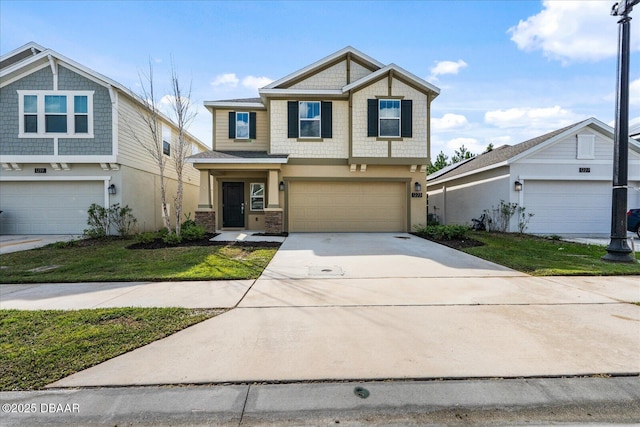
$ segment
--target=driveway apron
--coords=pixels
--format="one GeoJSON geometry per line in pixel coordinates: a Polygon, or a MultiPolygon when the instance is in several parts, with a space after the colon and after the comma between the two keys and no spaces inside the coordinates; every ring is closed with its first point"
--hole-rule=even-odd
{"type": "Polygon", "coordinates": [[[640,307],[628,303],[640,300],[640,285],[637,277],[589,278],[535,278],[407,234],[291,234],[236,309],[54,383],[50,387],[60,387],[315,380],[504,377],[639,373],[640,365],[640,307]]]}

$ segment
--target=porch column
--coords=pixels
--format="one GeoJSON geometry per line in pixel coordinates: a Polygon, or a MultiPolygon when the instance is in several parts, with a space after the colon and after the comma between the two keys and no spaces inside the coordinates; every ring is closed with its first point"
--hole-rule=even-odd
{"type": "Polygon", "coordinates": [[[265,217],[265,233],[270,234],[281,234],[284,230],[284,225],[283,210],[280,205],[279,192],[280,194],[279,185],[279,170],[269,170],[269,173],[267,185],[267,190],[268,206],[264,209],[265,217]]]}
{"type": "Polygon", "coordinates": [[[209,170],[200,170],[200,176],[199,199],[198,206],[195,212],[195,219],[196,224],[203,226],[206,232],[213,233],[216,231],[216,219],[215,210],[213,204],[212,177],[210,174],[209,170]]]}

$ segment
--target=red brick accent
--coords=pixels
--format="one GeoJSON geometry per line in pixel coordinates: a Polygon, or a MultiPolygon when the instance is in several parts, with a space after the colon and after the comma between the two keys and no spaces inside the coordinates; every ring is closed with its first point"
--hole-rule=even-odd
{"type": "Polygon", "coordinates": [[[211,233],[216,233],[216,216],[215,211],[195,211],[195,216],[194,221],[195,219],[196,224],[204,227],[206,232],[211,233]]]}
{"type": "Polygon", "coordinates": [[[283,211],[271,211],[265,210],[265,233],[272,234],[279,234],[284,231],[283,226],[283,211]]]}

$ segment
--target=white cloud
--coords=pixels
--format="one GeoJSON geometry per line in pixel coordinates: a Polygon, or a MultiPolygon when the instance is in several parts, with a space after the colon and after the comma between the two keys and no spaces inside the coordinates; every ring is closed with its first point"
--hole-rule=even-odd
{"type": "Polygon", "coordinates": [[[246,76],[242,81],[242,85],[245,87],[257,90],[275,81],[267,77],[246,76]]]}
{"type": "Polygon", "coordinates": [[[468,66],[466,62],[460,59],[456,62],[450,61],[442,61],[436,62],[435,66],[431,68],[431,75],[426,79],[431,80],[437,80],[440,75],[454,74],[458,74],[460,70],[468,66]]]}
{"type": "Polygon", "coordinates": [[[217,75],[211,83],[212,86],[217,87],[234,88],[238,86],[239,80],[235,73],[227,73],[223,74],[217,75]]]}
{"type": "Polygon", "coordinates": [[[463,115],[454,114],[450,113],[445,113],[442,118],[433,118],[431,122],[434,131],[443,131],[458,130],[463,129],[468,126],[467,118],[463,115]]]}
{"type": "Polygon", "coordinates": [[[501,128],[543,128],[547,129],[552,128],[559,128],[570,124],[579,121],[581,117],[571,111],[557,106],[545,108],[513,108],[505,110],[495,110],[486,112],[484,117],[485,123],[501,128]]]}
{"type": "MultiPolygon", "coordinates": [[[[519,49],[526,51],[540,50],[548,58],[561,61],[565,64],[575,61],[596,61],[617,55],[617,35],[618,31],[617,18],[609,15],[614,1],[553,1],[545,0],[543,4],[543,10],[536,15],[527,18],[508,30],[511,35],[511,40],[515,42],[519,49]]],[[[632,30],[632,50],[640,50],[640,34],[632,30]]]]}
{"type": "Polygon", "coordinates": [[[629,90],[629,103],[632,105],[640,105],[640,78],[639,78],[631,82],[630,81],[629,90]]]}
{"type": "Polygon", "coordinates": [[[477,139],[473,138],[463,137],[459,137],[448,141],[446,144],[447,152],[453,153],[463,145],[464,145],[467,150],[473,154],[479,154],[485,151],[486,145],[484,147],[477,139]]]}

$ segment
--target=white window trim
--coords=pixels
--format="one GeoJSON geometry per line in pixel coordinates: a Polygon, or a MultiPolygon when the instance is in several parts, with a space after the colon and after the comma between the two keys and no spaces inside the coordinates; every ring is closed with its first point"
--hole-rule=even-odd
{"type": "Polygon", "coordinates": [[[264,183],[250,183],[250,201],[249,205],[250,207],[250,211],[254,211],[260,212],[264,211],[265,201],[265,193],[266,187],[264,183]],[[264,209],[253,209],[253,199],[262,199],[263,203],[262,202],[263,208],[264,209]],[[254,185],[258,185],[262,187],[262,196],[254,196],[253,193],[253,187],[254,185]]]}
{"type": "Polygon", "coordinates": [[[94,91],[63,91],[41,90],[37,91],[25,90],[18,90],[19,110],[19,129],[18,138],[94,138],[93,99],[94,91]],[[67,106],[67,133],[54,132],[47,133],[45,125],[45,96],[49,95],[60,96],[66,96],[67,106]],[[31,95],[37,96],[37,133],[26,133],[24,127],[24,96],[31,95]],[[74,96],[87,96],[87,133],[75,133],[75,125],[74,96]]]}
{"type": "Polygon", "coordinates": [[[249,112],[240,111],[235,113],[236,114],[235,133],[236,138],[234,139],[246,140],[250,139],[250,128],[251,130],[250,120],[251,120],[249,112]],[[237,135],[239,135],[238,128],[238,114],[246,114],[247,116],[247,136],[245,137],[241,137],[237,135]]]}
{"type": "Polygon", "coordinates": [[[382,98],[378,100],[378,136],[381,138],[400,138],[402,134],[402,120],[401,122],[402,114],[402,100],[399,98],[382,98]],[[391,117],[382,117],[381,112],[381,107],[380,105],[381,101],[397,101],[399,105],[399,115],[397,118],[391,117]],[[398,135],[381,135],[381,120],[398,120],[398,135]]]}
{"type": "Polygon", "coordinates": [[[317,103],[319,107],[319,115],[317,119],[301,118],[298,112],[298,132],[299,138],[310,138],[321,139],[322,135],[322,103],[319,101],[299,101],[298,107],[298,111],[300,111],[300,107],[302,103],[317,103]],[[301,122],[303,121],[307,122],[318,121],[318,136],[302,136],[301,122]]]}
{"type": "Polygon", "coordinates": [[[163,155],[170,157],[171,157],[171,144],[173,137],[173,133],[171,127],[164,124],[162,124],[162,151],[163,155]],[[167,143],[169,148],[169,154],[165,153],[164,146],[165,148],[165,143],[167,143]]]}

